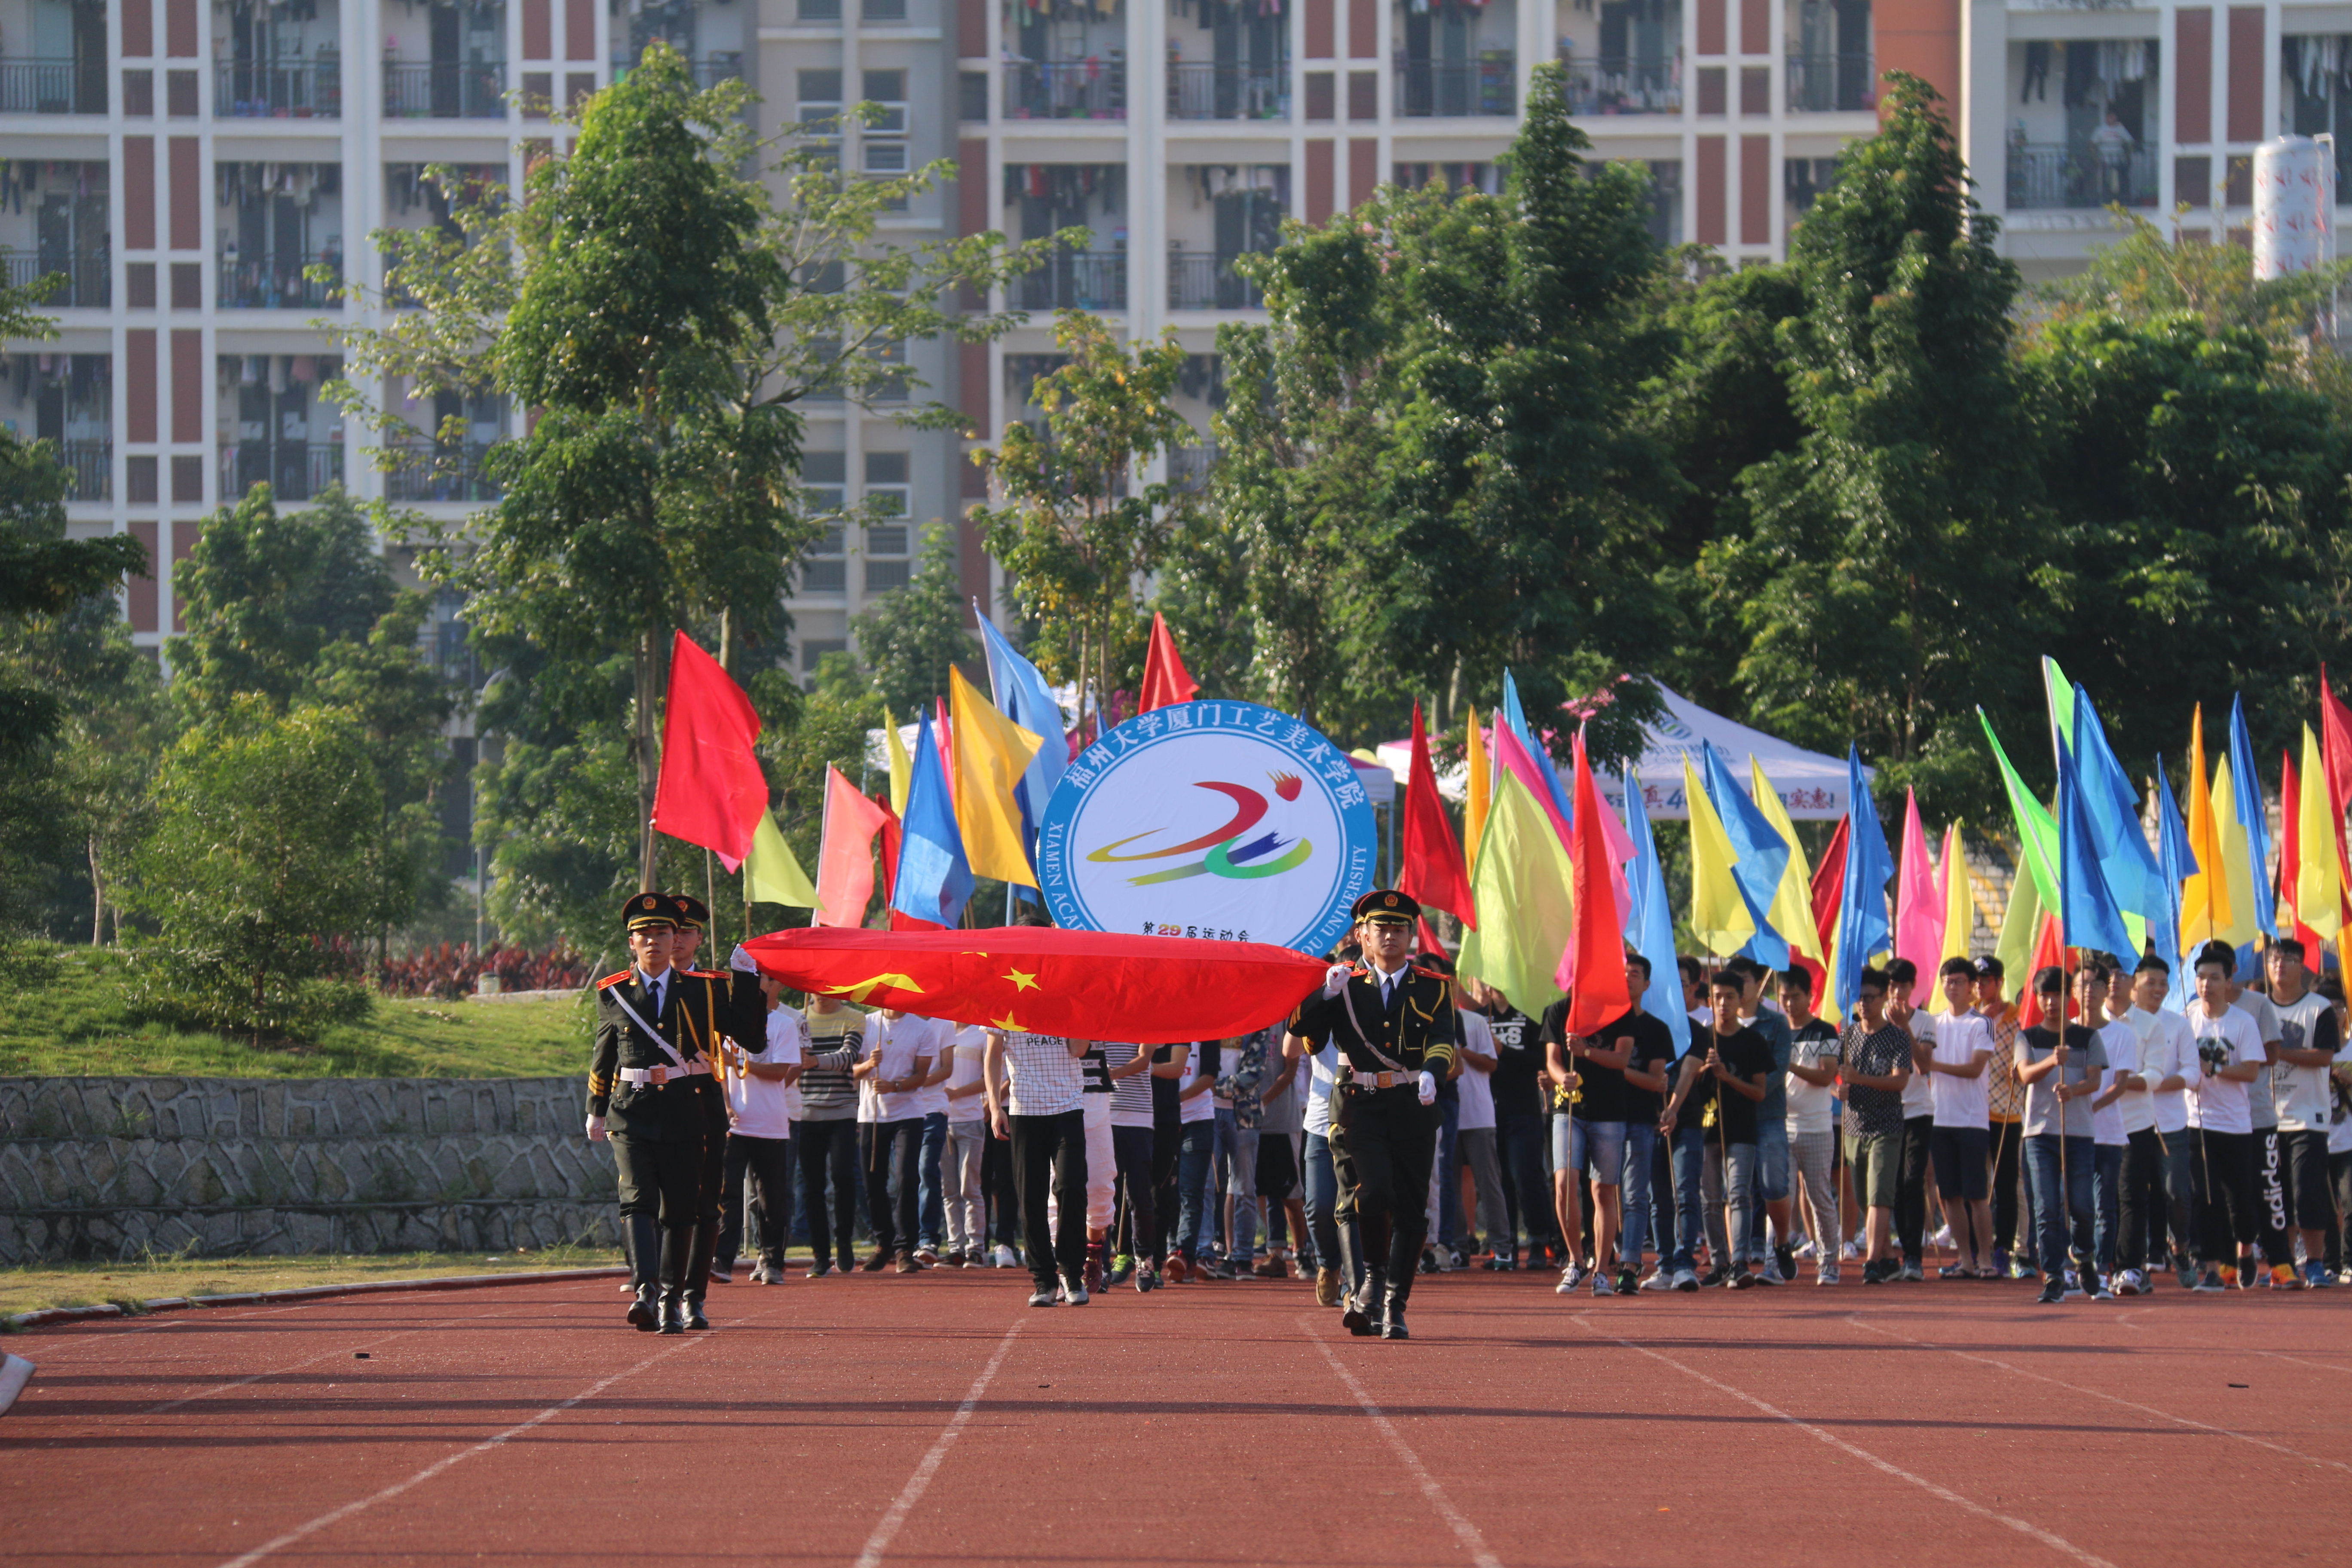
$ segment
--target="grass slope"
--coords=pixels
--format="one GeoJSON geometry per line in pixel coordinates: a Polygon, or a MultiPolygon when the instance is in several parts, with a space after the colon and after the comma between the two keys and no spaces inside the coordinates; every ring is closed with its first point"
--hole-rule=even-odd
{"type": "Polygon", "coordinates": [[[316,1044],[255,1049],[247,1042],[207,1033],[183,1032],[134,1017],[126,1002],[122,959],[107,950],[18,947],[0,958],[0,1076],[101,1076],[503,1078],[584,1074],[589,1053],[591,1005],[585,999],[446,1002],[379,998],[371,1017],[359,1025],[332,1026],[316,1044]]]}
{"type": "Polygon", "coordinates": [[[622,1261],[616,1249],[566,1246],[536,1251],[516,1250],[499,1255],[422,1253],[374,1256],[204,1258],[173,1254],[124,1262],[40,1265],[0,1269],[0,1316],[47,1308],[116,1303],[129,1306],[143,1300],[253,1292],[331,1284],[611,1265],[622,1261]]]}

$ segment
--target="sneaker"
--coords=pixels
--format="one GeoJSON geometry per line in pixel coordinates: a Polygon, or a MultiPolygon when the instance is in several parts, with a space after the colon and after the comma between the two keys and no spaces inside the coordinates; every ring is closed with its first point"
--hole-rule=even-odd
{"type": "Polygon", "coordinates": [[[994,1267],[1002,1268],[1011,1268],[1019,1267],[1019,1261],[1010,1246],[999,1243],[993,1252],[994,1267]]]}
{"type": "Polygon", "coordinates": [[[1841,1273],[1839,1266],[1834,1263],[1824,1265],[1817,1271],[1816,1285],[1823,1287],[1837,1286],[1841,1281],[1841,1273]]]}
{"type": "Polygon", "coordinates": [[[911,1275],[920,1272],[922,1268],[912,1252],[902,1252],[898,1254],[895,1262],[895,1272],[900,1275],[911,1275]]]}
{"type": "Polygon", "coordinates": [[[1885,1283],[1895,1275],[1895,1269],[1891,1260],[1865,1260],[1862,1279],[1864,1285],[1876,1285],[1885,1283]]]}
{"type": "Polygon", "coordinates": [[[1059,1293],[1054,1289],[1040,1287],[1034,1290],[1028,1300],[1028,1305],[1034,1308],[1045,1308],[1057,1306],[1060,1300],[1059,1293]]]}
{"type": "Polygon", "coordinates": [[[2070,1268],[2063,1271],[2063,1293],[2066,1299],[2073,1300],[2084,1298],[2085,1292],[2076,1270],[2070,1268]]]}
{"type": "Polygon", "coordinates": [[[1675,1271],[1673,1288],[1675,1291],[1683,1293],[1694,1292],[1699,1289],[1699,1280],[1695,1269],[1686,1266],[1675,1271]]]}
{"type": "Polygon", "coordinates": [[[1613,1297],[1617,1292],[1606,1272],[1595,1271],[1591,1277],[1591,1294],[1596,1298],[1613,1297]]]}
{"type": "Polygon", "coordinates": [[[2054,1275],[2045,1282],[2037,1299],[2038,1304],[2061,1304],[2065,1296],[2062,1281],[2054,1275]]]}
{"type": "Polygon", "coordinates": [[[832,1266],[823,1258],[819,1258],[806,1272],[804,1278],[812,1280],[822,1279],[829,1277],[833,1271],[832,1266]]]}
{"type": "Polygon", "coordinates": [[[1791,1247],[1784,1247],[1778,1249],[1774,1260],[1777,1266],[1778,1282],[1794,1283],[1798,1278],[1795,1249],[1791,1247]]]}
{"type": "Polygon", "coordinates": [[[1743,1267],[1733,1271],[1727,1283],[1729,1289],[1737,1290],[1753,1288],[1761,1283],[1759,1274],[1749,1272],[1743,1267]]]}
{"type": "Polygon", "coordinates": [[[2135,1298],[2142,1293],[2142,1277],[2138,1269],[2125,1269],[2115,1279],[2115,1293],[2121,1297],[2135,1298]]]}
{"type": "Polygon", "coordinates": [[[1620,1269],[1615,1280],[1616,1293],[1622,1295],[1635,1295],[1639,1289],[1635,1269],[1631,1267],[1624,1267],[1620,1269]]]}
{"type": "Polygon", "coordinates": [[[1099,1255],[1090,1255],[1084,1263],[1080,1284],[1089,1292],[1099,1291],[1104,1288],[1105,1272],[1103,1260],[1099,1255]]]}
{"type": "Polygon", "coordinates": [[[2186,1290],[2195,1289],[2199,1281],[2199,1272],[2193,1266],[2184,1261],[2176,1268],[2177,1279],[2180,1288],[2186,1290]]]}
{"type": "Polygon", "coordinates": [[[2308,1289],[2317,1289],[2332,1288],[2333,1280],[2321,1262],[2314,1260],[2305,1262],[2305,1281],[2308,1289]]]}
{"type": "Polygon", "coordinates": [[[1799,1258],[1811,1259],[1816,1256],[1817,1248],[1812,1239],[1809,1237],[1798,1242],[1791,1250],[1792,1256],[1799,1258]]]}
{"type": "Polygon", "coordinates": [[[1843,1260],[1863,1260],[1864,1254],[1860,1244],[1853,1240],[1848,1240],[1843,1244],[1839,1254],[1843,1260]]]}
{"type": "Polygon", "coordinates": [[[1158,1288],[1160,1282],[1157,1271],[1146,1261],[1139,1266],[1133,1273],[1134,1287],[1139,1293],[1147,1293],[1158,1288]]]}
{"type": "Polygon", "coordinates": [[[1915,1259],[1906,1258],[1894,1277],[1905,1282],[1924,1282],[1925,1275],[1920,1262],[1915,1259]]]}
{"type": "Polygon", "coordinates": [[[2223,1282],[2218,1270],[2207,1270],[2187,1288],[2194,1293],[2210,1294],[2224,1294],[2228,1288],[2223,1282]]]}
{"type": "Polygon", "coordinates": [[[1995,1248],[1992,1254],[1991,1265],[1994,1278],[2009,1278],[2010,1261],[2010,1255],[2005,1249],[1995,1248]]]}
{"type": "Polygon", "coordinates": [[[1929,1240],[1928,1246],[1938,1250],[1957,1250],[1957,1241],[1948,1223],[1939,1229],[1929,1240]]]}
{"type": "Polygon", "coordinates": [[[1461,1271],[1468,1269],[1471,1266],[1469,1253],[1464,1248],[1458,1247],[1451,1250],[1450,1258],[1446,1265],[1450,1271],[1461,1271]]]}
{"type": "Polygon", "coordinates": [[[2272,1266],[2268,1283],[2273,1289],[2295,1290],[2303,1288],[2303,1281],[2291,1263],[2284,1262],[2272,1266]]]}
{"type": "Polygon", "coordinates": [[[894,1254],[877,1248],[866,1261],[862,1266],[863,1272],[878,1272],[889,1267],[894,1260],[894,1254]]]}
{"type": "Polygon", "coordinates": [[[1571,1264],[1562,1269],[1555,1294],[1565,1295],[1572,1294],[1582,1281],[1582,1272],[1579,1266],[1571,1264]]]}
{"type": "Polygon", "coordinates": [[[1638,1290],[1647,1293],[1669,1293],[1675,1289],[1675,1276],[1662,1265],[1640,1283],[1638,1290]]]}
{"type": "Polygon", "coordinates": [[[1422,1274],[1433,1274],[1440,1271],[1440,1267],[1435,1247],[1426,1247],[1423,1250],[1417,1268],[1418,1272],[1422,1274]]]}
{"type": "Polygon", "coordinates": [[[1178,1252],[1171,1251],[1161,1264],[1161,1273],[1166,1283],[1172,1284],[1181,1283],[1189,1278],[1192,1271],[1185,1258],[1178,1252]]]}
{"type": "Polygon", "coordinates": [[[2026,1259],[2012,1258],[2008,1266],[2008,1277],[2013,1280],[2030,1280],[2039,1277],[2037,1269],[2026,1259]]]}
{"type": "Polygon", "coordinates": [[[1113,1256],[1110,1270],[1106,1277],[1106,1284],[1113,1287],[1127,1282],[1134,1273],[1137,1266],[1136,1258],[1129,1254],[1120,1253],[1113,1256]]]}
{"type": "Polygon", "coordinates": [[[1066,1279],[1062,1282],[1062,1289],[1065,1300],[1071,1305],[1086,1305],[1091,1298],[1084,1279],[1066,1279]]]}
{"type": "Polygon", "coordinates": [[[1731,1273],[1728,1268],[1717,1267],[1711,1269],[1707,1275],[1696,1280],[1696,1289],[1712,1289],[1727,1287],[1730,1282],[1731,1273]]]}
{"type": "Polygon", "coordinates": [[[1318,1306],[1328,1308],[1339,1305],[1340,1291],[1339,1271],[1334,1268],[1324,1267],[1317,1268],[1315,1279],[1315,1298],[1318,1306]]]}
{"type": "Polygon", "coordinates": [[[2242,1288],[2240,1271],[2236,1266],[2225,1264],[2219,1267],[2218,1272],[2220,1282],[2225,1289],[2236,1289],[2242,1288]]]}
{"type": "Polygon", "coordinates": [[[2092,1297],[2095,1300],[2112,1302],[2116,1299],[2112,1288],[2110,1277],[2102,1276],[2097,1278],[2092,1297]]]}
{"type": "Polygon", "coordinates": [[[1790,1282],[1794,1277],[1793,1265],[1784,1276],[1776,1256],[1768,1253],[1755,1277],[1757,1285],[1776,1286],[1790,1282]]]}
{"type": "Polygon", "coordinates": [[[731,1284],[733,1277],[733,1261],[714,1258],[709,1268],[709,1278],[713,1282],[720,1284],[731,1284]]]}
{"type": "Polygon", "coordinates": [[[912,1255],[916,1262],[925,1268],[936,1266],[940,1260],[940,1256],[933,1245],[925,1242],[915,1248],[912,1255]]]}
{"type": "Polygon", "coordinates": [[[1288,1270],[1282,1259],[1270,1254],[1257,1261],[1250,1271],[1254,1277],[1265,1279],[1282,1279],[1288,1277],[1288,1270]]]}

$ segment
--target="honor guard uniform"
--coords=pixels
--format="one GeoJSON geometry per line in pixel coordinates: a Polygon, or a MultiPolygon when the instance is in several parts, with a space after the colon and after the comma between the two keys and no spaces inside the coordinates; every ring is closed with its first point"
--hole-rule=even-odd
{"type": "MultiPolygon", "coordinates": [[[[730,1281],[732,1259],[716,1259],[716,1245],[723,1228],[726,1147],[730,1126],[724,1080],[727,1072],[741,1070],[725,1050],[711,1051],[712,1071],[719,1092],[707,1097],[705,1160],[701,1187],[704,1211],[698,1218],[684,1290],[688,1328],[708,1327],[703,1305],[715,1265],[730,1281]]],[[[706,1007],[712,993],[730,995],[739,1009],[748,1006],[759,1023],[748,1037],[740,1033],[741,1022],[715,1029],[718,1036],[740,1044],[748,1037],[751,1049],[764,1049],[766,1005],[755,968],[747,957],[738,957],[729,971],[687,968],[688,977],[704,988],[688,994],[702,997],[706,1007]]],[[[698,951],[711,924],[708,906],[688,893],[669,893],[681,942],[691,933],[698,951]]],[[[681,968],[691,963],[694,954],[690,952],[681,968]]]]}
{"type": "MultiPolygon", "coordinates": [[[[685,1283],[706,1205],[702,1186],[713,1101],[723,1124],[723,1097],[712,1076],[717,1035],[746,1027],[736,990],[666,964],[654,974],[635,964],[596,983],[597,1017],[588,1089],[588,1132],[592,1140],[609,1137],[614,1148],[622,1217],[635,1289],[627,1320],[640,1330],[681,1332],[689,1326],[685,1283]]],[[[624,921],[630,932],[676,930],[677,908],[666,894],[639,892],[625,904],[624,921]]],[[[758,998],[756,976],[747,978],[751,996],[758,998]]],[[[715,1228],[701,1255],[715,1247],[715,1228]]]]}
{"type": "Polygon", "coordinates": [[[1342,1065],[1332,1099],[1329,1140],[1339,1193],[1335,1212],[1344,1240],[1351,1230],[1363,1267],[1363,1283],[1348,1305],[1342,1321],[1355,1334],[1407,1339],[1404,1311],[1427,1231],[1426,1201],[1439,1131],[1434,1082],[1450,1071],[1455,1050],[1456,1022],[1447,978],[1400,957],[1399,967],[1385,973],[1375,961],[1381,931],[1413,931],[1421,913],[1417,900],[1393,889],[1375,889],[1359,900],[1351,909],[1366,954],[1353,965],[1333,964],[1322,990],[1298,1005],[1287,1026],[1317,1050],[1327,1041],[1337,1046],[1342,1065]]]}

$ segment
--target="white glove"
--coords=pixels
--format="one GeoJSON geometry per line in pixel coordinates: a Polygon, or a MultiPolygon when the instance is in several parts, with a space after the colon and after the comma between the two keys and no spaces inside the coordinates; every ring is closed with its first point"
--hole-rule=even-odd
{"type": "Polygon", "coordinates": [[[739,943],[734,948],[730,960],[730,968],[737,972],[750,973],[760,973],[757,963],[743,944],[739,943]]]}
{"type": "Polygon", "coordinates": [[[1437,1084],[1433,1073],[1425,1070],[1419,1075],[1418,1085],[1418,1096],[1420,1103],[1424,1106],[1433,1105],[1437,1098],[1437,1084]]]}
{"type": "Polygon", "coordinates": [[[1327,998],[1333,998],[1342,994],[1353,967],[1346,963],[1334,963],[1328,969],[1321,994],[1327,998]]]}
{"type": "Polygon", "coordinates": [[[591,1115],[586,1120],[585,1125],[586,1136],[590,1142],[596,1142],[608,1141],[604,1119],[600,1116],[591,1115]]]}

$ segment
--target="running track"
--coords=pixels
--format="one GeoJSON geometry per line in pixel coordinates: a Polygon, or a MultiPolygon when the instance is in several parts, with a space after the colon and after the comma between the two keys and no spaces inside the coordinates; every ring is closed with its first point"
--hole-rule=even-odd
{"type": "Polygon", "coordinates": [[[1084,1309],[1027,1310],[1023,1275],[945,1271],[713,1288],[714,1332],[677,1339],[631,1332],[610,1279],[189,1312],[11,1338],[41,1370],[0,1429],[0,1527],[10,1563],[257,1564],[451,1563],[1133,1563],[1535,1564],[1663,1563],[2137,1565],[2252,1549],[2273,1561],[2346,1562],[2352,1496],[2352,1292],[2196,1300],[2170,1288],[2143,1301],[2035,1308],[2029,1286],[1985,1283],[1777,1289],[1610,1300],[1555,1297],[1546,1276],[1454,1275],[1420,1281],[1410,1344],[1349,1340],[1305,1285],[1253,1281],[1109,1292],[1084,1309]]]}

